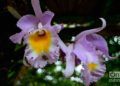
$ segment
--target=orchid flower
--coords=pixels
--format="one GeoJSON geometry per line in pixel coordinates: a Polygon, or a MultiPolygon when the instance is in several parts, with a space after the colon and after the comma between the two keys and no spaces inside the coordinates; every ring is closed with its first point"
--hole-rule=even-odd
{"type": "Polygon", "coordinates": [[[29,66],[29,65],[36,68],[43,68],[48,62],[49,64],[53,63],[58,60],[59,55],[59,51],[60,49],[64,51],[62,52],[66,52],[66,48],[67,48],[63,42],[61,40],[58,35],[59,31],[62,29],[62,25],[56,25],[52,26],[51,23],[52,19],[54,15],[54,13],[50,11],[46,11],[43,13],[40,7],[40,3],[39,0],[31,0],[32,6],[34,10],[36,16],[32,15],[26,15],[19,19],[19,21],[17,23],[17,28],[18,26],[21,30],[21,32],[11,36],[10,39],[13,43],[18,43],[19,45],[22,41],[23,43],[24,44],[28,46],[26,47],[25,51],[23,63],[24,61],[25,65],[29,66]]]}
{"type": "Polygon", "coordinates": [[[80,59],[83,64],[84,70],[82,71],[83,75],[83,79],[85,83],[86,86],[89,86],[90,84],[90,83],[98,81],[101,77],[103,77],[106,70],[106,67],[104,63],[106,59],[111,59],[111,56],[110,58],[109,53],[107,43],[103,37],[97,34],[96,33],[102,30],[106,27],[106,21],[102,18],[100,18],[103,24],[102,27],[101,27],[94,29],[84,31],[77,35],[76,38],[73,52],[76,56],[79,60],[80,59]]]}
{"type": "MultiPolygon", "coordinates": [[[[73,46],[71,47],[72,50],[68,50],[71,52],[66,53],[69,55],[66,55],[66,64],[67,62],[66,68],[64,72],[64,75],[68,77],[72,75],[74,71],[75,63],[75,57],[80,60],[83,65],[82,75],[83,81],[84,81],[86,86],[89,86],[91,82],[95,82],[99,80],[102,76],[103,77],[106,70],[105,64],[104,63],[106,59],[111,59],[111,57],[109,56],[107,43],[106,43],[105,39],[101,36],[97,34],[96,33],[102,30],[106,27],[106,21],[102,18],[99,19],[101,20],[103,24],[102,27],[97,28],[84,31],[77,35],[75,39],[75,42],[69,46],[73,46]],[[68,54],[72,54],[72,56],[71,56],[68,54]],[[71,65],[72,63],[72,67],[71,65]]],[[[69,47],[67,48],[71,49],[69,47]]]]}

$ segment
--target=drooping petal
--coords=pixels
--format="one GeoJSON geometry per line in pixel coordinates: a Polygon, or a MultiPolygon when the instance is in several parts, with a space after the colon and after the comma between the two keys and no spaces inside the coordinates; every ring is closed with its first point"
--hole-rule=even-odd
{"type": "Polygon", "coordinates": [[[92,42],[88,41],[86,37],[86,36],[79,39],[79,40],[75,42],[75,46],[77,47],[78,46],[82,48],[84,50],[90,52],[95,52],[95,47],[92,42]]]}
{"type": "Polygon", "coordinates": [[[54,13],[50,11],[45,11],[41,17],[40,20],[43,25],[47,25],[50,26],[51,25],[51,21],[54,15],[54,13]]]}
{"type": "Polygon", "coordinates": [[[99,19],[102,21],[102,27],[97,28],[88,30],[82,32],[76,36],[76,41],[86,36],[87,35],[91,34],[96,33],[102,30],[106,27],[106,21],[102,18],[99,19]]]}
{"type": "Polygon", "coordinates": [[[22,38],[23,38],[25,34],[22,30],[20,33],[17,33],[9,37],[10,40],[14,43],[16,43],[21,44],[22,38]]]}
{"type": "Polygon", "coordinates": [[[35,14],[37,18],[41,18],[42,14],[42,10],[41,9],[39,0],[31,0],[31,3],[34,10],[35,14]]]}
{"type": "Polygon", "coordinates": [[[86,37],[88,41],[90,41],[96,48],[96,49],[101,51],[105,54],[108,55],[108,48],[107,43],[103,37],[97,34],[93,34],[89,35],[86,37]]]}
{"type": "Polygon", "coordinates": [[[66,67],[64,71],[64,73],[65,77],[69,77],[73,74],[75,66],[75,57],[73,53],[72,54],[73,46],[72,44],[68,46],[68,49],[66,57],[65,56],[66,62],[66,67]]]}
{"type": "Polygon", "coordinates": [[[93,51],[89,46],[86,48],[87,47],[83,47],[85,46],[79,43],[76,43],[74,46],[73,52],[77,57],[79,59],[84,63],[87,63],[89,57],[89,60],[92,60],[94,55],[94,51],[93,51]],[[91,50],[92,51],[88,51],[90,50],[91,49],[91,50]],[[90,48],[90,49],[87,49],[89,48],[90,48]]]}
{"type": "Polygon", "coordinates": [[[25,32],[28,32],[32,30],[37,28],[37,25],[39,21],[39,19],[32,15],[27,15],[23,16],[17,23],[17,26],[22,30],[25,32]]]}

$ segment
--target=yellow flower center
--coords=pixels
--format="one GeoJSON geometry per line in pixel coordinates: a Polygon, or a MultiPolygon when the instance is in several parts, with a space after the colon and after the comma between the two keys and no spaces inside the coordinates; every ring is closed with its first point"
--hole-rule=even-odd
{"type": "Polygon", "coordinates": [[[43,53],[43,52],[48,53],[49,51],[49,50],[51,43],[51,35],[50,31],[46,30],[39,30],[41,31],[37,31],[29,36],[29,43],[32,49],[38,54],[43,53]]]}
{"type": "Polygon", "coordinates": [[[88,70],[92,71],[96,70],[98,65],[95,63],[90,63],[86,66],[88,66],[88,70]]]}

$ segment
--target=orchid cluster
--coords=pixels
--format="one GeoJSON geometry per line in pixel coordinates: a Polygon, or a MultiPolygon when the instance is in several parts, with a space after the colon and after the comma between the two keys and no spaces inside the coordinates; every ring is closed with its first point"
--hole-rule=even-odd
{"type": "Polygon", "coordinates": [[[99,19],[102,21],[102,27],[97,28],[84,31],[79,34],[75,37],[74,43],[71,43],[67,46],[60,38],[58,34],[63,28],[62,24],[52,25],[51,24],[52,19],[54,15],[54,13],[50,11],[48,11],[42,12],[42,11],[39,5],[39,0],[31,0],[32,5],[35,13],[35,17],[34,15],[26,15],[19,19],[19,20],[17,23],[17,28],[18,26],[21,30],[21,32],[15,34],[10,37],[10,40],[14,43],[18,43],[18,44],[22,43],[27,46],[26,47],[23,61],[26,66],[30,66],[36,68],[42,68],[49,64],[55,63],[59,59],[60,55],[60,51],[64,52],[66,61],[66,67],[64,71],[65,78],[66,77],[70,77],[74,72],[75,66],[78,65],[82,65],[83,69],[81,71],[82,76],[81,77],[83,80],[85,85],[88,86],[90,85],[90,83],[98,81],[101,77],[103,77],[106,70],[106,66],[105,66],[104,62],[110,60],[108,59],[112,59],[109,55],[108,51],[108,47],[106,42],[104,38],[96,33],[104,29],[106,25],[106,21],[102,18],[99,19]]]}

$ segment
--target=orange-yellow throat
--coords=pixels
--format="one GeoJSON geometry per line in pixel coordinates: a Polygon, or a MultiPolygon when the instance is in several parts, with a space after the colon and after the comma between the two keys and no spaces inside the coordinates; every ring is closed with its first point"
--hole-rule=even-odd
{"type": "Polygon", "coordinates": [[[91,72],[96,70],[98,65],[95,63],[90,63],[86,66],[88,66],[88,70],[91,71],[91,72]]]}
{"type": "Polygon", "coordinates": [[[39,54],[43,52],[48,53],[51,45],[51,35],[50,31],[44,30],[39,30],[41,31],[37,31],[29,36],[29,43],[32,49],[38,54],[39,54]]]}

